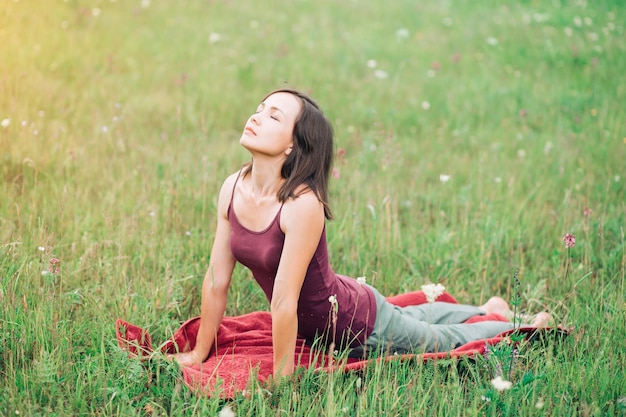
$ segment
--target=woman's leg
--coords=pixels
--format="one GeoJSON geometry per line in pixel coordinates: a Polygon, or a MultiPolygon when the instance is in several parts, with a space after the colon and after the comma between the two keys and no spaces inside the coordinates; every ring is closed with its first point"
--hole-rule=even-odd
{"type": "Polygon", "coordinates": [[[366,341],[365,346],[354,349],[349,356],[362,357],[374,352],[383,354],[413,352],[417,353],[443,351],[449,350],[473,340],[477,340],[494,336],[502,332],[513,328],[512,323],[490,321],[471,324],[460,324],[471,317],[493,312],[503,306],[498,302],[491,301],[480,307],[448,303],[437,302],[415,306],[409,306],[402,308],[391,304],[373,287],[377,305],[377,312],[376,323],[373,331],[366,341]]]}
{"type": "Polygon", "coordinates": [[[378,351],[385,351],[389,353],[402,353],[411,352],[415,353],[448,351],[471,341],[488,338],[513,328],[513,324],[508,322],[488,321],[466,324],[462,322],[474,316],[486,314],[477,307],[457,304],[436,303],[400,308],[387,303],[381,309],[381,316],[376,319],[377,325],[374,332],[366,342],[369,348],[374,348],[378,351]]]}

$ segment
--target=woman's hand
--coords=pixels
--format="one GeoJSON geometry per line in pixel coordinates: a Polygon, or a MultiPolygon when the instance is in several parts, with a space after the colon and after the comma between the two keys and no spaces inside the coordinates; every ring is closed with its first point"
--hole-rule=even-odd
{"type": "Polygon", "coordinates": [[[170,355],[168,355],[168,359],[172,359],[176,361],[180,366],[187,367],[198,365],[204,362],[205,358],[201,355],[195,350],[191,350],[193,351],[179,353],[170,355]]]}

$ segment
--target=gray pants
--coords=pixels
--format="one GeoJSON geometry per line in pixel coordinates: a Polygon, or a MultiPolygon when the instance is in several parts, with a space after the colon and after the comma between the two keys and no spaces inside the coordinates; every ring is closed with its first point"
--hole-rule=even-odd
{"type": "Polygon", "coordinates": [[[494,321],[487,321],[469,324],[462,323],[473,316],[486,314],[475,306],[441,302],[437,302],[405,307],[399,307],[390,303],[375,289],[371,287],[376,297],[377,313],[374,329],[365,342],[365,346],[354,348],[348,356],[355,357],[365,357],[373,354],[410,353],[418,353],[448,351],[471,341],[492,337],[505,331],[513,329],[513,323],[494,321]]]}

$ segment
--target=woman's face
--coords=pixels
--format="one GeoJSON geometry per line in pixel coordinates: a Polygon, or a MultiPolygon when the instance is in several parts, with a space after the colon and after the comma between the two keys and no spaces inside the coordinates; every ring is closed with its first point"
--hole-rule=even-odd
{"type": "Polygon", "coordinates": [[[284,92],[278,92],[269,96],[258,106],[256,111],[248,120],[240,140],[240,144],[250,151],[253,155],[261,155],[286,158],[291,151],[293,144],[293,132],[296,120],[301,110],[300,100],[292,94],[284,92]]]}

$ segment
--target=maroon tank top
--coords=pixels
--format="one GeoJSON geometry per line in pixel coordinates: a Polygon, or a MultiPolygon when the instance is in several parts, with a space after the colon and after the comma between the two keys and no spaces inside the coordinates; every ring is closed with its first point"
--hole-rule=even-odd
{"type": "MultiPolygon", "coordinates": [[[[332,295],[336,296],[338,310],[336,330],[334,340],[338,349],[362,345],[373,329],[376,317],[376,303],[374,295],[370,288],[360,284],[354,279],[334,273],[329,263],[325,227],[324,228],[319,243],[307,270],[298,302],[298,333],[311,344],[319,336],[324,346],[332,342],[331,305],[328,298],[332,295]]],[[[264,230],[258,232],[250,230],[240,224],[233,208],[233,196],[227,212],[231,228],[230,246],[233,257],[249,269],[264,292],[267,298],[271,302],[274,284],[284,243],[285,236],[280,227],[280,217],[282,205],[271,224],[264,230]]]]}

